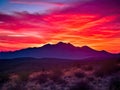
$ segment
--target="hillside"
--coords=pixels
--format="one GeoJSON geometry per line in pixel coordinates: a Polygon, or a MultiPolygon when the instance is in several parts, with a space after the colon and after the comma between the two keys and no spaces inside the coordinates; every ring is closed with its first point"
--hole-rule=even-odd
{"type": "Polygon", "coordinates": [[[1,52],[0,55],[0,59],[10,59],[15,58],[26,57],[41,58],[53,58],[68,59],[82,59],[94,57],[94,58],[99,57],[97,58],[116,56],[114,57],[120,56],[120,54],[112,54],[105,51],[98,51],[91,48],[87,46],[77,47],[76,47],[72,45],[73,44],[60,42],[56,44],[47,44],[41,47],[35,48],[29,48],[16,51],[12,52],[1,52]]]}

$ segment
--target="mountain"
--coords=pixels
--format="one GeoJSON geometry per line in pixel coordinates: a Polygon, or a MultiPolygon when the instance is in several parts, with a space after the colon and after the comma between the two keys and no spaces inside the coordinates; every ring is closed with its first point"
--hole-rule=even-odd
{"type": "Polygon", "coordinates": [[[56,44],[47,44],[41,47],[35,48],[29,48],[16,51],[12,52],[0,52],[0,59],[7,59],[26,57],[41,58],[54,58],[69,59],[81,59],[95,57],[107,57],[120,56],[120,55],[116,54],[112,54],[105,51],[98,51],[91,48],[87,46],[80,47],[76,47],[69,43],[66,43],[60,42],[56,44]]]}

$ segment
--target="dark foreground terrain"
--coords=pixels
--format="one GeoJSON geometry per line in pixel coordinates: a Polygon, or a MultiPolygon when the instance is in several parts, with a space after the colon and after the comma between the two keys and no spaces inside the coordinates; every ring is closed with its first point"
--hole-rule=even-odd
{"type": "Polygon", "coordinates": [[[113,57],[107,58],[90,58],[82,60],[73,60],[49,58],[38,59],[32,58],[25,58],[7,59],[1,59],[0,62],[0,90],[120,90],[120,59],[118,58],[111,58],[113,57]]]}

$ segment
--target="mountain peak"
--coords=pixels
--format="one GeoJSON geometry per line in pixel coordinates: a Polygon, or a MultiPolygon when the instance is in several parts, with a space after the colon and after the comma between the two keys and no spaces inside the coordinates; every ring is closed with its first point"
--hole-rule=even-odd
{"type": "Polygon", "coordinates": [[[0,53],[1,54],[0,57],[1,58],[11,58],[26,57],[32,57],[30,56],[37,58],[59,58],[70,59],[74,59],[78,58],[77,59],[89,57],[104,56],[112,55],[110,54],[106,52],[106,53],[99,51],[97,51],[93,49],[88,46],[77,47],[69,43],[60,42],[56,44],[47,44],[41,47],[37,48],[30,48],[17,51],[13,52],[3,53],[0,53]]]}
{"type": "Polygon", "coordinates": [[[74,46],[70,43],[58,42],[58,43],[54,45],[59,46],[63,46],[72,47],[76,47],[74,46]]]}
{"type": "Polygon", "coordinates": [[[65,45],[70,43],[59,42],[55,45],[65,45]]]}
{"type": "Polygon", "coordinates": [[[83,46],[80,48],[87,49],[92,49],[88,46],[83,46]]]}
{"type": "Polygon", "coordinates": [[[65,44],[67,43],[61,42],[56,43],[59,44],[65,44]]]}
{"type": "Polygon", "coordinates": [[[49,47],[53,45],[51,44],[47,44],[43,45],[43,47],[49,47]]]}

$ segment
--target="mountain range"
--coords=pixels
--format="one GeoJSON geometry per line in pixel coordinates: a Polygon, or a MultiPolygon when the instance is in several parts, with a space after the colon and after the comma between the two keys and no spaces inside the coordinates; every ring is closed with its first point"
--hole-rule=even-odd
{"type": "Polygon", "coordinates": [[[16,51],[10,52],[0,52],[0,59],[5,59],[20,58],[26,57],[39,58],[53,58],[68,59],[82,59],[94,57],[96,58],[96,57],[100,58],[105,57],[120,57],[120,54],[114,54],[104,51],[105,50],[99,51],[95,50],[87,46],[78,47],[71,45],[73,44],[60,42],[56,44],[47,44],[41,47],[31,48],[24,49],[16,51]]]}

